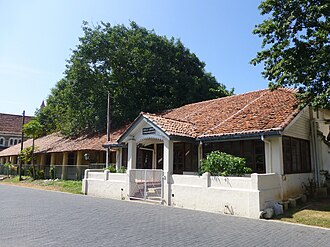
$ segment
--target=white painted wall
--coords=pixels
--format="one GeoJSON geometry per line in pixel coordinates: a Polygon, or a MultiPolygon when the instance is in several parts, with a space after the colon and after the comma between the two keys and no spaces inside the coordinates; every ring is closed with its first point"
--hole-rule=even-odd
{"type": "Polygon", "coordinates": [[[266,173],[270,173],[283,174],[283,158],[282,141],[282,137],[268,137],[264,139],[266,140],[265,147],[265,153],[266,169],[266,173]]]}
{"type": "Polygon", "coordinates": [[[305,107],[295,118],[285,129],[283,132],[283,135],[294,137],[302,139],[309,140],[310,138],[310,123],[309,108],[305,107]]]}
{"type": "MultiPolygon", "coordinates": [[[[171,195],[171,206],[221,213],[230,214],[254,218],[259,218],[260,211],[272,205],[281,199],[280,178],[282,176],[275,174],[251,174],[251,177],[214,177],[206,173],[201,176],[193,175],[170,175],[171,183],[165,186],[170,186],[171,195]]],[[[129,189],[128,174],[123,174],[109,173],[109,171],[99,172],[101,171],[86,170],[83,182],[83,192],[89,195],[117,199],[128,199],[129,189]]]]}
{"type": "Polygon", "coordinates": [[[276,201],[280,201],[281,197],[280,180],[280,176],[276,174],[252,174],[251,177],[213,177],[205,173],[203,176],[179,175],[172,175],[173,179],[172,190],[172,206],[201,210],[206,211],[237,215],[253,218],[259,218],[259,212],[267,207],[273,206],[276,201]]]}
{"type": "Polygon", "coordinates": [[[109,198],[121,200],[125,200],[128,199],[129,188],[128,187],[128,174],[122,173],[111,173],[108,171],[101,172],[99,171],[95,171],[87,169],[85,172],[85,177],[83,180],[83,187],[82,189],[84,194],[99,197],[109,198]]]}
{"type": "Polygon", "coordinates": [[[283,200],[286,200],[291,197],[295,197],[300,194],[304,193],[306,190],[303,184],[304,182],[307,186],[308,182],[309,184],[308,179],[314,178],[312,173],[301,173],[299,174],[287,174],[282,176],[283,197],[283,200]]]}

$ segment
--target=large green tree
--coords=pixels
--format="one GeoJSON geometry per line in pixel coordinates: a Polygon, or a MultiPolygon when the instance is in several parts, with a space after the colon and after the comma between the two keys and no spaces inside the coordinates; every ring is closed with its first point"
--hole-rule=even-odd
{"type": "Polygon", "coordinates": [[[219,84],[213,76],[205,71],[205,64],[198,59],[196,55],[184,46],[181,41],[173,38],[169,39],[137,25],[135,22],[131,22],[129,27],[122,25],[111,26],[108,22],[91,27],[85,22],[83,26],[84,35],[68,61],[65,77],[53,88],[47,102],[46,106],[37,113],[38,120],[43,124],[48,132],[59,130],[68,135],[75,135],[85,132],[104,131],[106,127],[107,103],[107,95],[110,91],[112,114],[112,127],[118,127],[133,120],[141,110],[153,113],[180,106],[184,104],[229,95],[234,92],[226,90],[224,84],[219,84]]]}
{"type": "Polygon", "coordinates": [[[299,95],[306,103],[318,108],[330,108],[330,0],[266,0],[261,3],[259,7],[261,14],[267,17],[261,24],[255,26],[254,33],[263,38],[262,51],[257,53],[257,56],[251,62],[255,65],[262,62],[264,66],[263,76],[269,80],[271,88],[293,86],[299,89],[300,93],[299,95]]]}

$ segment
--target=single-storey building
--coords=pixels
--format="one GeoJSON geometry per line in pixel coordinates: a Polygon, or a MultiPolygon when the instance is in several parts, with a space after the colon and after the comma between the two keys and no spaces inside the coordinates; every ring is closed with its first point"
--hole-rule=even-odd
{"type": "MultiPolygon", "coordinates": [[[[83,174],[85,169],[92,168],[104,168],[106,165],[106,151],[102,145],[107,141],[107,136],[104,134],[95,134],[82,136],[75,138],[67,138],[58,133],[54,133],[35,140],[35,153],[36,161],[34,163],[39,170],[44,170],[46,175],[49,175],[49,170],[51,166],[56,169],[55,176],[64,179],[82,179],[83,174]]],[[[18,155],[20,152],[20,144],[8,148],[0,152],[0,164],[10,163],[17,166],[18,162],[18,155]]],[[[115,141],[125,129],[120,129],[112,132],[110,136],[111,140],[115,141]]],[[[109,163],[116,163],[116,153],[112,151],[109,155],[109,163]]],[[[23,143],[24,148],[32,146],[32,138],[23,143]]]]}
{"type": "Polygon", "coordinates": [[[117,166],[127,166],[127,174],[113,174],[108,172],[86,170],[83,186],[84,193],[97,196],[124,199],[132,199],[157,200],[166,205],[239,215],[258,218],[261,211],[277,202],[296,197],[305,191],[312,181],[322,187],[322,174],[330,169],[329,145],[327,139],[329,134],[330,110],[314,110],[309,107],[300,108],[294,89],[281,89],[272,91],[267,89],[190,104],[158,114],[141,113],[119,138],[116,142],[108,142],[104,146],[117,151],[117,166]],[[213,177],[206,173],[198,177],[197,172],[203,158],[214,149],[245,158],[247,166],[253,170],[253,174],[243,177],[213,177]]]}

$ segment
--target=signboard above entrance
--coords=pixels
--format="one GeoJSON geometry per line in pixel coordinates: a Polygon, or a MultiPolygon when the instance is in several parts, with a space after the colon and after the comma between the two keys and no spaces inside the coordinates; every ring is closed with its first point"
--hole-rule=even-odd
{"type": "Polygon", "coordinates": [[[156,132],[155,128],[151,127],[146,127],[142,129],[142,133],[143,135],[154,134],[156,132]]]}

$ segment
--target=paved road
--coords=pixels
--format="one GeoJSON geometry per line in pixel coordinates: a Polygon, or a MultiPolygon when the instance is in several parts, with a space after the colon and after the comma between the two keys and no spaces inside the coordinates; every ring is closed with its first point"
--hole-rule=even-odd
{"type": "Polygon", "coordinates": [[[97,198],[79,195],[74,195],[56,192],[38,190],[4,185],[0,185],[0,246],[10,247],[15,246],[100,246],[273,246],[277,247],[284,246],[309,246],[330,246],[330,231],[316,228],[229,216],[148,204],[97,198]]]}

